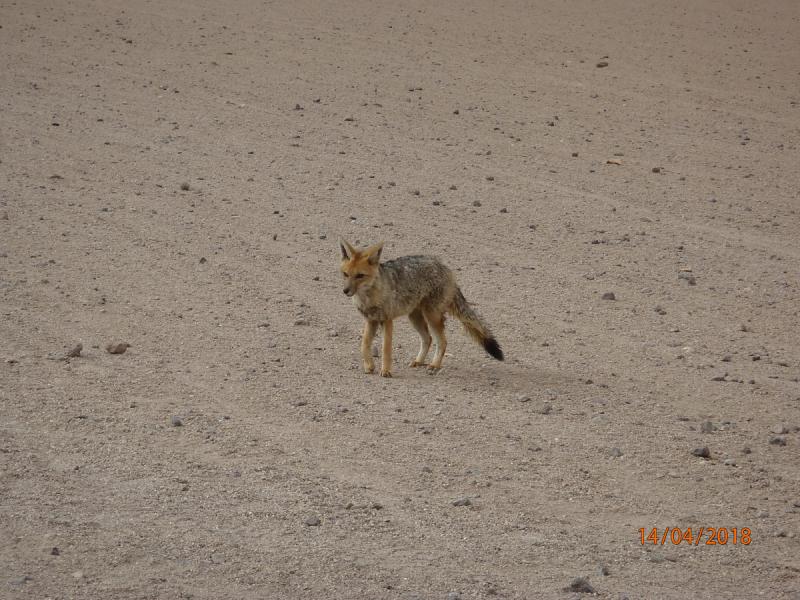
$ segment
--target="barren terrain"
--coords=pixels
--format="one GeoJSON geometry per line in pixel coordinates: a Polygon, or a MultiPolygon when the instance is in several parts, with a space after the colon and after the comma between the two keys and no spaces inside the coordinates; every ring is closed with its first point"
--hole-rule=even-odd
{"type": "Polygon", "coordinates": [[[605,598],[800,598],[800,211],[799,4],[795,2],[473,1],[189,2],[36,0],[0,3],[0,598],[208,598],[565,599],[597,593],[605,598]],[[491,326],[507,358],[491,360],[450,320],[444,369],[434,375],[406,366],[419,344],[406,319],[396,322],[393,379],[363,374],[359,346],[363,320],[340,289],[338,235],[358,247],[385,242],[384,259],[415,253],[438,255],[455,271],[464,294],[491,326]],[[112,339],[131,344],[122,355],[105,351],[112,339]]]}

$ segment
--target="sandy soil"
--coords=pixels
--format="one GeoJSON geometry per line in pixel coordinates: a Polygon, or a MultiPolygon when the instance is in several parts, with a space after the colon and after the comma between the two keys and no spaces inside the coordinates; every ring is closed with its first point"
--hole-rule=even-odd
{"type": "Polygon", "coordinates": [[[579,576],[605,598],[800,598],[800,345],[799,5],[795,2],[438,2],[44,1],[0,3],[0,305],[0,567],[1,598],[570,598],[590,595],[568,587],[579,576]],[[445,367],[435,376],[403,365],[417,352],[417,337],[406,320],[396,322],[394,379],[363,374],[358,350],[362,319],[340,289],[338,235],[359,246],[385,241],[385,259],[417,252],[438,255],[455,270],[464,293],[491,325],[508,359],[493,362],[451,322],[445,367]],[[131,344],[123,355],[104,350],[111,339],[131,344]],[[726,530],[728,543],[711,544],[709,528],[726,530]],[[667,527],[693,539],[660,542],[667,527]],[[691,454],[706,444],[708,459],[691,454]],[[65,357],[80,342],[81,356],[65,357]]]}

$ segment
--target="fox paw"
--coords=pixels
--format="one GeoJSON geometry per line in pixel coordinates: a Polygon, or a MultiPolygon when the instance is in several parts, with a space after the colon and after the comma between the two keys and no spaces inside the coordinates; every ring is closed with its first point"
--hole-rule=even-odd
{"type": "Polygon", "coordinates": [[[409,364],[410,367],[417,367],[424,366],[424,361],[422,361],[412,360],[409,364]]]}
{"type": "Polygon", "coordinates": [[[392,376],[392,375],[391,371],[386,370],[382,370],[380,373],[381,378],[382,377],[386,377],[391,378],[392,376]]]}
{"type": "Polygon", "coordinates": [[[365,373],[369,374],[374,372],[375,371],[375,367],[374,365],[370,366],[371,365],[365,365],[364,369],[365,373]]]}
{"type": "Polygon", "coordinates": [[[432,363],[428,365],[427,368],[430,371],[436,371],[440,369],[441,367],[441,365],[437,365],[433,363],[432,363]]]}

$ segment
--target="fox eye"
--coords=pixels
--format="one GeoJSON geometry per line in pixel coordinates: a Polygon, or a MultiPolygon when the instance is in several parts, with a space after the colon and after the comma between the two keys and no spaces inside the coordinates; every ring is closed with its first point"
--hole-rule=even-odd
{"type": "Polygon", "coordinates": [[[356,279],[360,279],[366,276],[364,275],[366,274],[358,274],[356,277],[356,279]]]}
{"type": "Polygon", "coordinates": [[[345,278],[349,277],[348,276],[348,273],[346,272],[344,272],[342,273],[345,278]]]}

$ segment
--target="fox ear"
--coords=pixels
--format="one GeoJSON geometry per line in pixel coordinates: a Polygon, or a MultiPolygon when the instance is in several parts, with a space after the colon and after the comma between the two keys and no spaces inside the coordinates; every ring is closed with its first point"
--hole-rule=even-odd
{"type": "Polygon", "coordinates": [[[373,266],[378,264],[380,260],[380,256],[383,248],[383,243],[381,243],[369,249],[366,253],[369,265],[373,266]]]}
{"type": "Polygon", "coordinates": [[[339,242],[340,248],[342,252],[342,261],[344,262],[352,260],[353,256],[355,255],[356,251],[350,244],[341,237],[339,237],[339,242]]]}

